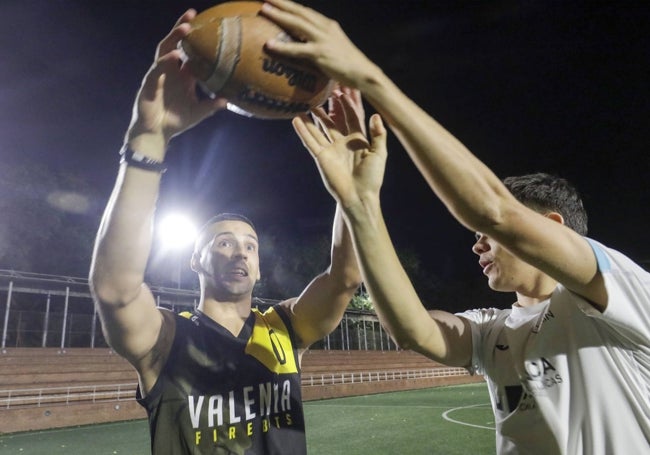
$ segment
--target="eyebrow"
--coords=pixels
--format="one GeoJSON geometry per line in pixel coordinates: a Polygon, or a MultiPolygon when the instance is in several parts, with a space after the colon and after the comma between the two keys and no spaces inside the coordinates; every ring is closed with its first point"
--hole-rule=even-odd
{"type": "MultiPolygon", "coordinates": [[[[238,235],[231,231],[222,231],[224,232],[219,232],[217,233],[213,236],[211,241],[215,240],[216,239],[221,236],[231,236],[235,237],[238,235]]],[[[258,239],[255,235],[251,234],[243,234],[247,237],[253,240],[257,243],[259,242],[258,239]]]]}

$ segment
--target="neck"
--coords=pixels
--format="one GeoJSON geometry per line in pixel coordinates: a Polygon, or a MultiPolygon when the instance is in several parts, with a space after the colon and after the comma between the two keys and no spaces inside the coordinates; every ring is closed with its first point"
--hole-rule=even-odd
{"type": "Polygon", "coordinates": [[[543,297],[531,297],[520,293],[516,293],[517,295],[517,300],[514,304],[520,307],[529,307],[540,303],[548,299],[550,295],[543,297]]]}
{"type": "Polygon", "coordinates": [[[557,282],[547,275],[541,274],[534,280],[529,288],[519,289],[516,291],[517,297],[516,305],[523,307],[529,307],[540,303],[550,298],[557,285],[557,282]]]}
{"type": "Polygon", "coordinates": [[[251,312],[252,300],[250,296],[248,298],[236,301],[223,301],[208,297],[202,298],[197,308],[206,315],[230,331],[234,335],[238,335],[251,312]]]}

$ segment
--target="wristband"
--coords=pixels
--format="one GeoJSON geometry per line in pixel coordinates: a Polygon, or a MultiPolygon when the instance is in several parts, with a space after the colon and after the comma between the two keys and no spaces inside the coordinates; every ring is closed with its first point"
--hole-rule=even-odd
{"type": "Polygon", "coordinates": [[[125,145],[120,152],[121,157],[120,162],[141,169],[153,172],[164,173],[167,169],[164,163],[150,158],[136,151],[131,150],[128,146],[125,145]]]}

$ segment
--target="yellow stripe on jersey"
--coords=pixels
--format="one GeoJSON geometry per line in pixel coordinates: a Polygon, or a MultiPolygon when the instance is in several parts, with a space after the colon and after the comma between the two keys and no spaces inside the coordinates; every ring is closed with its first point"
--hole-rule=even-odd
{"type": "Polygon", "coordinates": [[[299,372],[288,330],[283,321],[274,308],[270,308],[263,314],[255,309],[252,310],[255,316],[255,324],[250,338],[246,347],[246,353],[254,357],[258,360],[270,370],[279,374],[286,373],[286,374],[299,372]]]}

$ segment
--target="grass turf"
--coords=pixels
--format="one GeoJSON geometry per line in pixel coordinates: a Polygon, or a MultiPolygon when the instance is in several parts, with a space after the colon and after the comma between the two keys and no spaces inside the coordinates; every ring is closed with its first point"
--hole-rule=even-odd
{"type": "MultiPolygon", "coordinates": [[[[308,402],[305,403],[308,450],[309,455],[457,455],[491,455],[495,453],[494,424],[485,384],[472,384],[463,386],[445,387],[308,402]]],[[[146,420],[133,421],[5,435],[0,435],[0,453],[30,455],[145,455],[149,454],[149,435],[146,420]]]]}
{"type": "Polygon", "coordinates": [[[307,403],[306,412],[309,455],[330,455],[334,454],[357,455],[373,454],[390,455],[418,455],[491,454],[495,454],[494,423],[486,388],[484,384],[446,387],[320,401],[307,403]]]}

